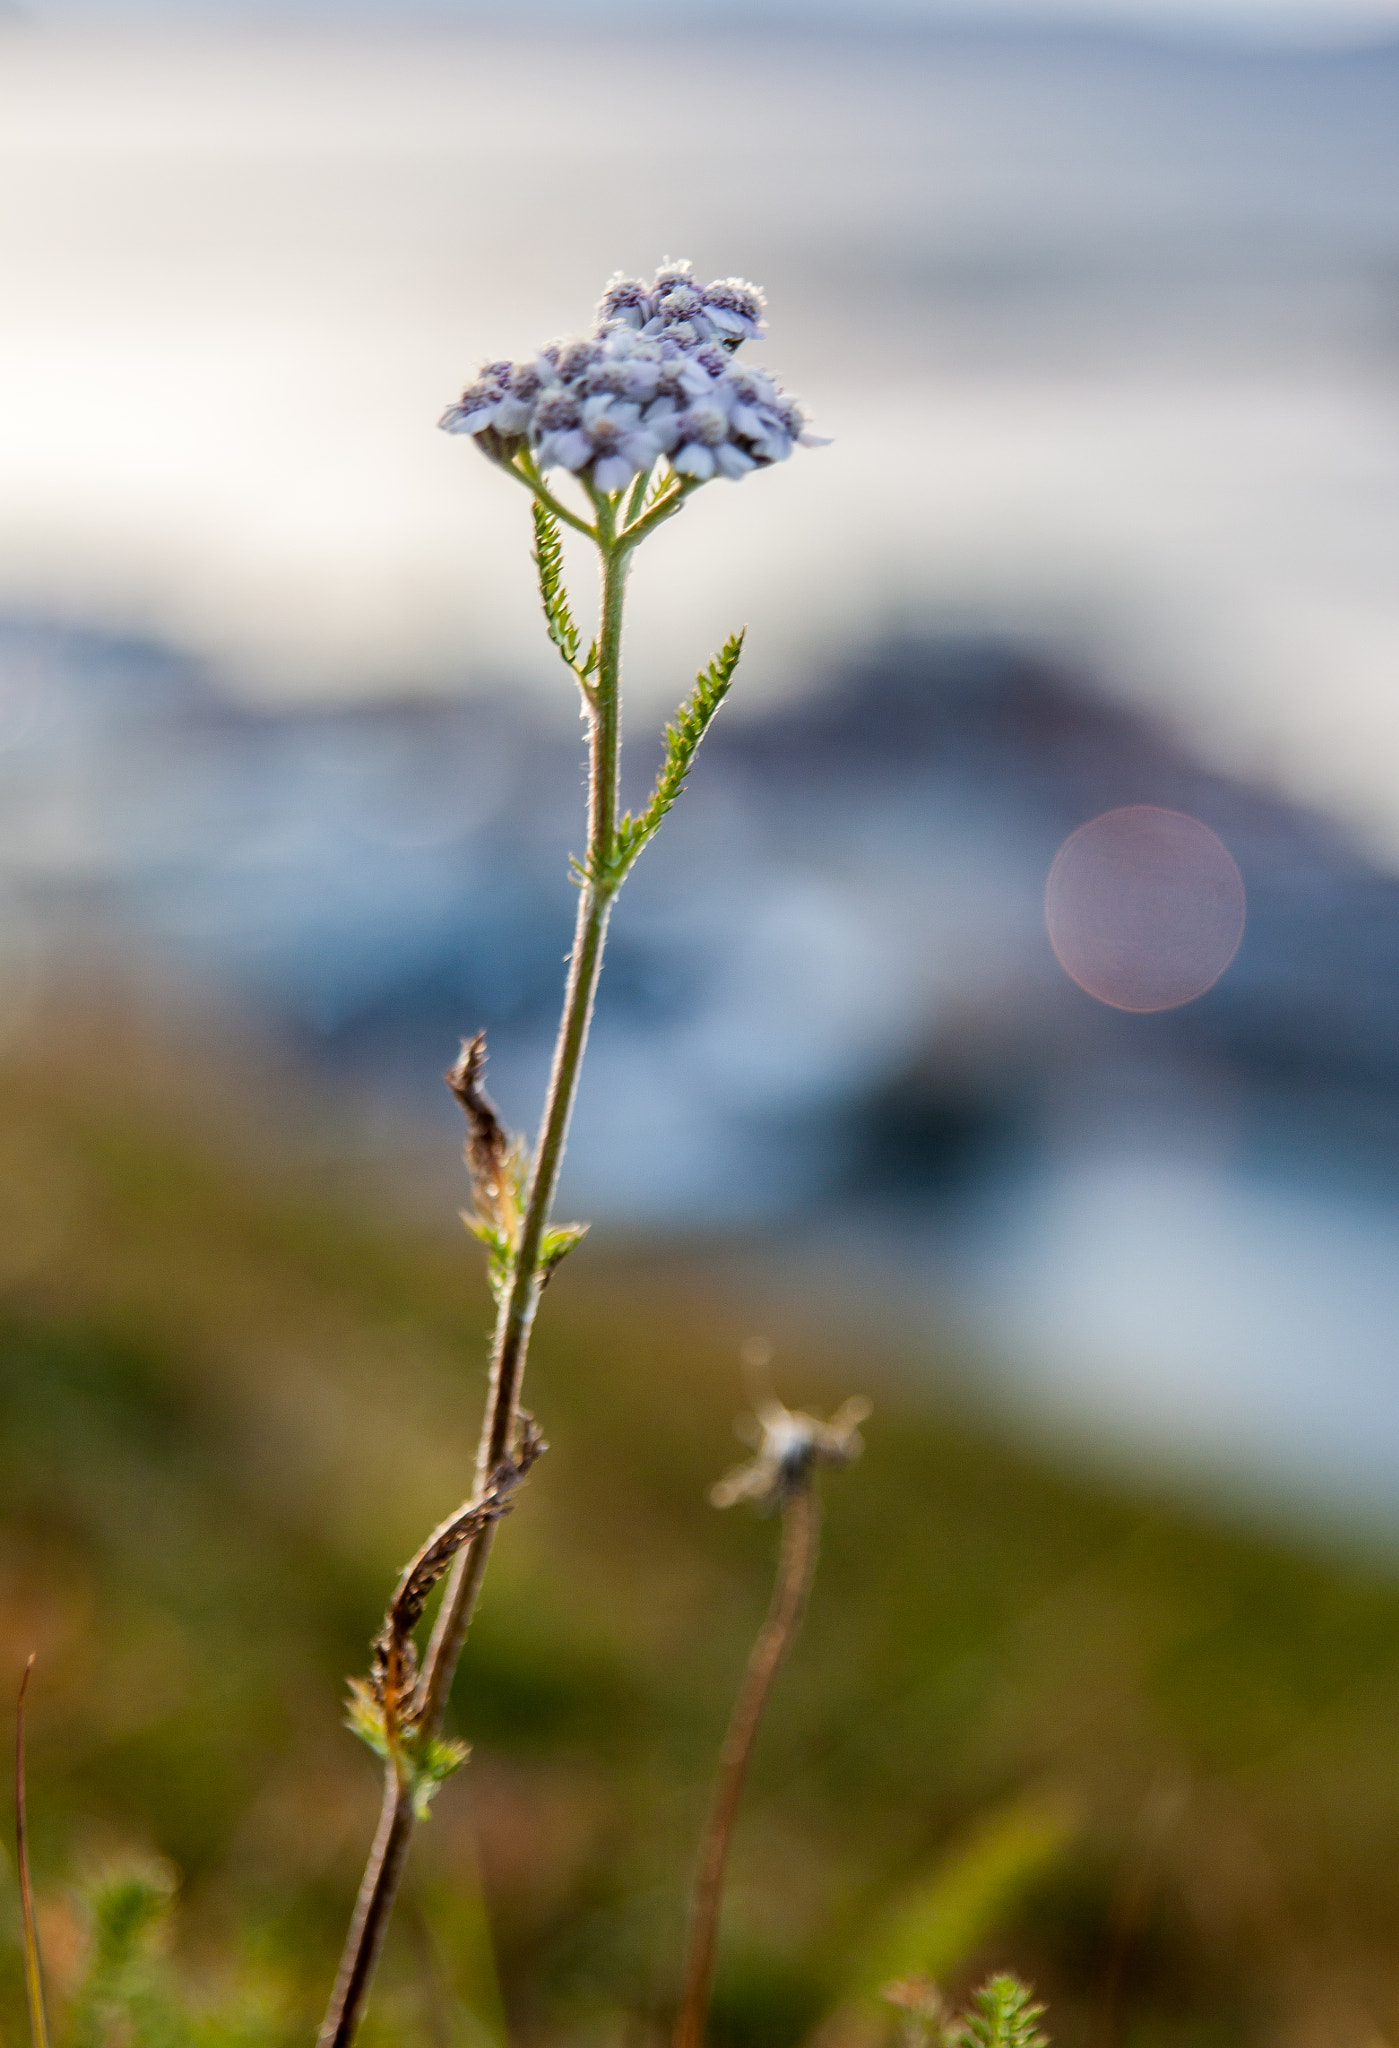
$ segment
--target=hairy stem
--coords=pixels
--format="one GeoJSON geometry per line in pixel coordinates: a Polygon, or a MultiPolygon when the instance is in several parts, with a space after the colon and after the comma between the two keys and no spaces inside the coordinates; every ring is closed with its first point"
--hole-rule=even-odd
{"type": "Polygon", "coordinates": [[[675,514],[697,485],[697,479],[683,477],[658,500],[653,507],[625,529],[624,539],[634,545],[675,514]]]}
{"type": "Polygon", "coordinates": [[[598,532],[570,510],[549,490],[532,458],[525,452],[515,459],[501,465],[505,472],[519,481],[558,519],[591,540],[598,541],[598,532]]]}
{"type": "MultiPolygon", "coordinates": [[[[625,584],[632,543],[618,540],[610,501],[597,500],[602,583],[598,670],[589,708],[588,843],[567,984],[551,1072],[508,1288],[502,1294],[493,1342],[490,1387],[478,1450],[475,1488],[479,1494],[514,1443],[528,1345],[542,1284],[540,1251],[556,1190],[601,968],[615,882],[608,879],[617,826],[620,735],[620,655],[625,584]]],[[[416,1824],[410,1787],[401,1781],[391,1758],[386,1768],[384,1807],[359,1894],[332,1998],[319,2038],[319,2048],[348,2048],[358,2028],[416,1824]]],[[[492,1522],[460,1551],[450,1575],[428,1649],[418,1690],[416,1726],[431,1738],[441,1730],[451,1686],[495,1537],[492,1522]]]]}
{"type": "Polygon", "coordinates": [[[702,2048],[714,1973],[722,1898],[731,1839],[740,1797],[762,1716],[777,1672],[798,1631],[814,1577],[819,1547],[820,1502],[814,1472],[807,1474],[784,1502],[781,1550],[771,1604],[750,1656],[722,1749],[719,1770],[695,1875],[682,1999],[674,2039],[674,2048],[702,2048]]]}

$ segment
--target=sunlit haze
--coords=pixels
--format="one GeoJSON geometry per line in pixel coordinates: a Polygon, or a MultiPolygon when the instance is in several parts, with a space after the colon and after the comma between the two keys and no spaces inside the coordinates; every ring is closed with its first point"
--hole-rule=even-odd
{"type": "Polygon", "coordinates": [[[583,324],[608,273],[678,255],[768,286],[772,331],[758,351],[806,401],[834,445],[739,486],[715,484],[687,512],[685,549],[657,542],[636,579],[631,685],[640,696],[674,697],[676,647],[696,662],[740,619],[751,624],[747,698],[796,687],[839,648],[920,623],[1000,627],[1087,659],[1107,686],[1164,709],[1222,764],[1271,775],[1399,850],[1399,409],[1395,398],[1392,257],[1399,226],[1399,64],[1383,54],[1226,54],[1067,40],[743,38],[740,42],[581,39],[565,53],[570,89],[526,119],[510,83],[529,70],[529,37],[329,32],[208,37],[12,32],[0,81],[7,309],[1,334],[0,591],[8,604],[137,626],[217,658],[240,687],[264,695],[459,687],[514,674],[557,685],[530,619],[522,498],[433,422],[478,362],[583,324]],[[678,73],[703,117],[705,152],[645,141],[645,109],[669,105],[678,73]]]}

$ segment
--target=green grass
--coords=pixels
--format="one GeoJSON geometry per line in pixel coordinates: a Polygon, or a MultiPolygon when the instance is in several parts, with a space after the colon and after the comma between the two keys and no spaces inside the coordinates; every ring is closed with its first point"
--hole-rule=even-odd
{"type": "MultiPolygon", "coordinates": [[[[260,1079],[226,1058],[189,1061],[130,1032],[49,1025],[0,1070],[0,1643],[15,1686],[29,1649],[40,1651],[29,1708],[33,1856],[61,2038],[119,2040],[125,2024],[80,1992],[102,1925],[95,1875],[136,1859],[180,1877],[171,1956],[188,2038],[304,2041],[323,2000],[378,1799],[372,1763],[340,1726],[344,1676],[361,1670],[398,1566],[465,1489],[479,1413],[488,1301],[476,1247],[369,1221],[368,1195],[318,1199],[257,1127],[260,1079]]],[[[946,1860],[1000,1815],[1043,1808],[1073,1816],[1064,1847],[970,1915],[947,1989],[959,1999],[995,1967],[1033,1980],[1061,2044],[1372,2044],[1399,2029],[1399,1587],[1378,1567],[1322,1561],[1187,1509],[1066,1473],[936,1394],[938,1359],[849,1354],[797,1306],[777,1338],[784,1394],[812,1406],[864,1391],[877,1401],[864,1463],[830,1482],[823,1565],[806,1631],[779,1688],[740,1827],[716,2008],[716,2048],[786,2048],[836,2012],[824,2039],[863,2039],[860,1972],[901,1926],[933,1953],[951,1923],[946,1860]]],[[[476,1755],[439,1798],[385,1962],[370,2043],[491,2043],[503,2000],[521,2041],[615,2040],[663,2012],[679,1956],[685,1878],[730,1693],[766,1598],[774,1525],[706,1507],[706,1487],[731,1462],[744,1310],[719,1261],[609,1243],[595,1232],[545,1298],[527,1396],[553,1446],[506,1526],[461,1678],[455,1719],[476,1755]]],[[[0,2010],[8,2040],[23,2031],[16,1905],[7,1880],[0,2010]]],[[[155,1962],[129,1964],[160,2036],[155,1962]]]]}

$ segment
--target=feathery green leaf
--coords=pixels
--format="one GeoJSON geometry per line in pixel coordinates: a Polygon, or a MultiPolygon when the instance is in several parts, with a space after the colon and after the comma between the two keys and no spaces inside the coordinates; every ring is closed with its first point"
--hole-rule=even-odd
{"type": "Polygon", "coordinates": [[[604,874],[591,878],[613,888],[619,886],[630,867],[676,801],[684,785],[700,743],[731,684],[742,650],[746,629],[742,627],[727,640],[717,656],[697,677],[695,688],[665,730],[665,755],[650,800],[638,817],[626,812],[618,823],[611,858],[604,874]]]}
{"type": "Polygon", "coordinates": [[[169,1975],[156,1945],[175,1891],[175,1875],[160,1864],[114,1870],[98,1879],[88,1890],[86,1902],[92,1921],[92,1948],[86,1975],[78,1994],[70,2029],[73,2048],[106,2048],[114,2039],[140,2043],[142,2048],[181,2048],[188,2036],[169,1975]]]}
{"type": "Polygon", "coordinates": [[[949,2040],[963,2048],[1048,2048],[1048,2038],[1037,2028],[1046,2008],[1034,2001],[1032,1991],[1012,1975],[1003,1974],[992,1977],[973,1997],[970,2008],[949,2032],[949,2040]]]}
{"type": "MultiPolygon", "coordinates": [[[[540,593],[549,637],[568,666],[582,679],[587,669],[580,670],[578,659],[581,637],[572,617],[563,578],[563,553],[559,524],[550,511],[535,498],[532,505],[535,539],[534,559],[538,572],[540,593]]],[[[595,657],[590,657],[590,666],[595,664],[595,657]]]]}

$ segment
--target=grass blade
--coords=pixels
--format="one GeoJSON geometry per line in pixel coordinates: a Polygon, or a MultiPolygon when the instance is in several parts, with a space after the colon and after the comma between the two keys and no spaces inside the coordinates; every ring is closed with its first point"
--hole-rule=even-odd
{"type": "Polygon", "coordinates": [[[25,1761],[24,1748],[24,1704],[29,1681],[36,1659],[36,1653],[31,1653],[20,1684],[16,1708],[15,1817],[16,1855],[22,1909],[24,1966],[32,2048],[49,2048],[49,2036],[43,1986],[42,1963],[35,1916],[32,1884],[28,1855],[25,1761]]]}

